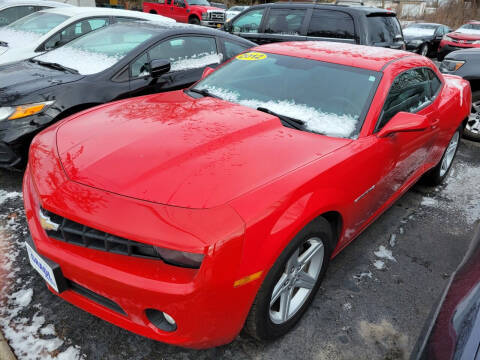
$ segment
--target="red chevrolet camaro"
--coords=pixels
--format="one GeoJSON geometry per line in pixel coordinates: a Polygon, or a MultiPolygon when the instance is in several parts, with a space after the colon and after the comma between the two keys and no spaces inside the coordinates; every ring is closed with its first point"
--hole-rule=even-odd
{"type": "Polygon", "coordinates": [[[33,141],[23,187],[26,213],[33,240],[26,243],[30,261],[55,293],[79,307],[125,329],[164,342],[200,349],[231,342],[243,327],[258,339],[272,339],[285,333],[302,317],[317,291],[330,261],[423,175],[436,185],[446,178],[456,152],[462,127],[470,112],[471,92],[467,81],[440,73],[429,59],[403,51],[325,42],[305,42],[264,45],[239,55],[186,90],[122,100],[79,113],[43,131],[33,141]]]}

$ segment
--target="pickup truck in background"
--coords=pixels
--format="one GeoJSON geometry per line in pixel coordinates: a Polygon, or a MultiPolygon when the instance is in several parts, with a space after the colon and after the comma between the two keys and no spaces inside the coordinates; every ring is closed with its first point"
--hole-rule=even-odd
{"type": "Polygon", "coordinates": [[[143,2],[143,11],[149,13],[162,15],[174,19],[178,22],[202,25],[210,27],[220,28],[225,23],[225,11],[226,10],[210,6],[207,0],[160,0],[153,2],[143,2]]]}

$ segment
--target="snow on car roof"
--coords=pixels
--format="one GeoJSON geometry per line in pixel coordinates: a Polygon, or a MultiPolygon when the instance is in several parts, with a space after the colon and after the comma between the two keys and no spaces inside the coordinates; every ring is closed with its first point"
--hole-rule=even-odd
{"type": "Polygon", "coordinates": [[[375,71],[379,71],[388,63],[393,60],[399,59],[408,56],[420,56],[408,52],[379,47],[320,41],[306,41],[302,42],[289,42],[268,44],[253,48],[252,51],[268,52],[282,55],[298,57],[339,64],[342,65],[362,68],[375,71]]]}
{"type": "Polygon", "coordinates": [[[64,15],[71,17],[80,17],[101,15],[114,16],[119,16],[132,17],[139,18],[152,21],[165,22],[175,22],[175,20],[159,15],[155,14],[151,14],[142,12],[129,10],[108,8],[88,7],[70,7],[66,8],[61,7],[57,8],[42,10],[42,12],[46,12],[59,14],[64,15]]]}
{"type": "Polygon", "coordinates": [[[64,3],[58,1],[38,0],[0,0],[0,8],[5,8],[13,6],[26,5],[50,6],[53,7],[73,7],[73,5],[64,3]]]}

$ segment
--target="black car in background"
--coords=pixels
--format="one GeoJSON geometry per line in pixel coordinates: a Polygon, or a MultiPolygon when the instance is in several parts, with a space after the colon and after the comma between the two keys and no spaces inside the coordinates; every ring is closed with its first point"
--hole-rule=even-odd
{"type": "Polygon", "coordinates": [[[472,109],[464,131],[464,136],[472,140],[480,141],[480,48],[469,48],[471,49],[459,50],[448,53],[440,65],[440,71],[443,73],[457,75],[462,77],[470,82],[472,93],[472,109]]]}
{"type": "Polygon", "coordinates": [[[438,49],[440,42],[445,34],[451,32],[451,29],[445,25],[434,23],[415,23],[402,30],[406,45],[407,50],[418,53],[424,56],[437,56],[438,49]]]}
{"type": "Polygon", "coordinates": [[[480,227],[477,227],[474,238],[464,259],[456,271],[452,276],[439,302],[438,306],[434,308],[428,321],[412,353],[411,360],[480,360],[480,227]]]}
{"type": "Polygon", "coordinates": [[[117,24],[97,30],[52,51],[29,60],[0,67],[0,167],[18,167],[24,165],[31,139],[42,129],[58,120],[82,110],[104,103],[119,99],[151,93],[182,89],[199,80],[205,67],[214,67],[235,55],[253,46],[252,42],[217,30],[184,24],[161,25],[153,23],[130,22],[117,24]]]}
{"type": "Polygon", "coordinates": [[[272,3],[253,6],[235,17],[224,25],[224,30],[259,44],[286,41],[297,41],[316,40],[333,41],[385,47],[396,49],[405,49],[405,45],[400,24],[394,12],[382,9],[363,6],[332,5],[326,4],[284,2],[282,3],[272,3]]]}

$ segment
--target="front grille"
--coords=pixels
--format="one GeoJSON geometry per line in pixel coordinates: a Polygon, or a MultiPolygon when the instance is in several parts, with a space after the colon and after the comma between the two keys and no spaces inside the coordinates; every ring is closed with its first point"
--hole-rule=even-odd
{"type": "Polygon", "coordinates": [[[71,290],[99,304],[105,307],[118,313],[126,316],[125,311],[116,303],[109,299],[90,290],[70,280],[66,279],[68,285],[71,290]]]}
{"type": "Polygon", "coordinates": [[[473,44],[474,42],[474,40],[464,40],[452,39],[454,43],[467,44],[473,44]]]}
{"type": "Polygon", "coordinates": [[[51,222],[58,225],[57,230],[46,230],[47,235],[51,238],[68,243],[84,247],[113,253],[130,256],[152,259],[163,260],[157,253],[152,245],[142,243],[130,240],[101,231],[95,229],[70,220],[43,209],[41,209],[42,214],[50,219],[51,222]]]}
{"type": "Polygon", "coordinates": [[[210,12],[209,15],[211,20],[214,20],[223,21],[225,16],[225,13],[221,12],[210,12]]]}

